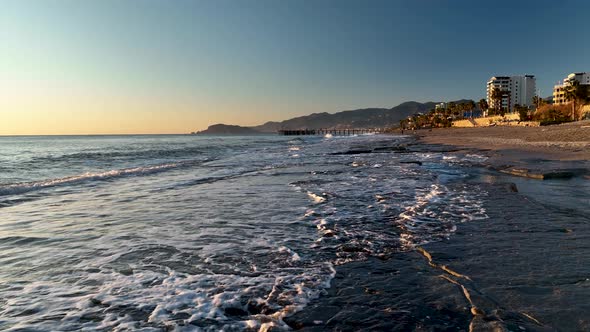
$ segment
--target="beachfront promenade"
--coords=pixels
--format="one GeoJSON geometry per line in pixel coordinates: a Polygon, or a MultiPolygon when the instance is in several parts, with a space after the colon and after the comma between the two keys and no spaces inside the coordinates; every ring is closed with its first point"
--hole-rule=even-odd
{"type": "Polygon", "coordinates": [[[352,129],[331,129],[321,128],[319,129],[282,129],[278,131],[279,135],[291,136],[312,135],[325,135],[329,134],[335,136],[346,136],[362,134],[373,134],[383,133],[387,130],[384,128],[374,128],[352,129]]]}

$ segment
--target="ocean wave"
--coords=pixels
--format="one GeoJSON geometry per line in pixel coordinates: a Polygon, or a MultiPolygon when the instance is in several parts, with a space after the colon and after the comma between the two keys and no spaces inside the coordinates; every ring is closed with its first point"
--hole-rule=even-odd
{"type": "Polygon", "coordinates": [[[56,279],[34,281],[22,288],[6,290],[6,303],[4,312],[7,322],[16,323],[14,330],[35,328],[39,330],[129,330],[170,330],[174,326],[185,326],[189,330],[215,331],[254,330],[264,331],[289,329],[282,318],[299,311],[326,291],[335,275],[334,267],[331,263],[305,261],[295,251],[285,246],[265,247],[270,255],[268,262],[252,261],[241,255],[233,259],[245,259],[249,265],[256,264],[255,273],[247,273],[242,269],[226,266],[227,255],[209,257],[198,272],[187,273],[179,271],[178,258],[191,258],[191,253],[172,246],[151,245],[123,254],[117,254],[92,261],[92,268],[77,274],[72,283],[66,284],[56,279]],[[65,319],[55,320],[50,314],[56,310],[67,312],[65,319]],[[31,300],[37,298],[34,310],[23,299],[31,300]],[[51,297],[58,297],[60,302],[52,303],[51,297]],[[125,272],[116,266],[126,266],[125,272]]]}
{"type": "MultiPolygon", "coordinates": [[[[300,220],[318,229],[316,241],[312,246],[324,257],[336,265],[373,257],[385,258],[394,253],[407,251],[425,243],[436,242],[451,237],[460,223],[488,218],[483,203],[486,193],[475,186],[465,184],[463,179],[469,175],[456,160],[478,161],[486,157],[477,155],[469,155],[467,159],[460,155],[449,155],[435,152],[389,156],[382,154],[358,154],[344,168],[330,163],[331,168],[345,172],[332,174],[316,171],[311,172],[309,178],[289,183],[295,190],[307,196],[310,202],[305,213],[300,220]],[[407,166],[408,160],[413,165],[407,166]],[[429,163],[420,164],[422,160],[429,163]]],[[[357,144],[343,151],[359,151],[361,146],[357,144]]],[[[369,150],[372,144],[365,144],[369,150]]]]}
{"type": "Polygon", "coordinates": [[[403,248],[410,249],[429,242],[446,238],[456,231],[456,225],[463,222],[486,219],[488,218],[481,196],[485,196],[485,192],[471,191],[465,188],[456,188],[452,190],[440,184],[434,184],[417,194],[414,204],[408,205],[394,222],[401,231],[400,238],[403,248]]]}
{"type": "Polygon", "coordinates": [[[9,237],[4,237],[0,238],[0,245],[19,246],[37,243],[42,242],[52,241],[52,240],[46,237],[37,237],[17,236],[7,236],[9,237]]]}
{"type": "Polygon", "coordinates": [[[261,169],[248,169],[246,170],[242,170],[226,174],[214,176],[201,177],[196,179],[174,184],[169,187],[162,188],[164,189],[171,189],[176,188],[189,187],[206,184],[211,184],[219,181],[223,181],[232,179],[237,178],[243,176],[254,176],[260,174],[261,169]]]}
{"type": "Polygon", "coordinates": [[[31,162],[69,162],[95,160],[128,159],[136,160],[142,157],[150,159],[180,158],[185,157],[190,158],[204,153],[203,147],[193,148],[189,147],[172,149],[168,147],[162,147],[164,148],[152,149],[147,149],[143,150],[139,149],[117,150],[106,152],[102,151],[88,152],[81,152],[66,154],[41,156],[33,158],[31,162]]]}
{"type": "Polygon", "coordinates": [[[129,176],[147,175],[174,169],[188,164],[186,163],[179,162],[165,164],[131,168],[111,170],[102,172],[89,172],[78,175],[52,179],[30,182],[19,183],[3,185],[0,186],[0,196],[16,195],[38,190],[66,185],[71,185],[94,181],[98,181],[107,180],[120,177],[129,176]]]}

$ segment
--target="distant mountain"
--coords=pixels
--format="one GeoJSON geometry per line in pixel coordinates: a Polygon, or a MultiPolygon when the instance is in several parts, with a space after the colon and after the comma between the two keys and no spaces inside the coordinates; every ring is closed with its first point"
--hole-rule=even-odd
{"type": "Polygon", "coordinates": [[[208,127],[206,130],[195,133],[201,135],[252,135],[261,134],[261,132],[255,130],[249,127],[245,127],[234,125],[216,124],[208,127]]]}
{"type": "MultiPolygon", "coordinates": [[[[420,103],[413,101],[409,101],[389,109],[385,108],[372,108],[344,111],[332,114],[326,113],[315,113],[310,115],[298,117],[280,122],[268,122],[260,126],[250,127],[261,132],[275,132],[281,129],[304,129],[331,128],[336,129],[359,128],[377,128],[398,126],[400,120],[417,113],[425,113],[434,108],[437,103],[433,102],[420,103]]],[[[459,100],[454,103],[462,103],[470,100],[459,100]]]]}
{"type": "MultiPolygon", "coordinates": [[[[328,113],[316,113],[287,120],[280,122],[268,122],[259,126],[249,127],[245,127],[225,125],[215,125],[198,134],[227,134],[242,135],[266,133],[275,133],[279,130],[284,129],[317,129],[322,128],[341,129],[356,128],[354,129],[393,127],[399,125],[399,121],[414,114],[421,113],[425,113],[434,108],[437,103],[433,102],[420,103],[413,101],[409,101],[389,109],[385,108],[371,108],[343,111],[332,114],[328,113]]],[[[468,100],[459,100],[454,103],[468,102],[468,100]]]]}
{"type": "Polygon", "coordinates": [[[356,128],[387,127],[393,126],[398,124],[400,120],[415,113],[424,112],[434,107],[435,103],[406,102],[390,109],[382,108],[372,108],[344,111],[332,114],[326,113],[315,113],[310,115],[298,117],[280,122],[269,122],[252,128],[261,132],[275,132],[281,129],[331,128],[337,129],[356,128]]]}

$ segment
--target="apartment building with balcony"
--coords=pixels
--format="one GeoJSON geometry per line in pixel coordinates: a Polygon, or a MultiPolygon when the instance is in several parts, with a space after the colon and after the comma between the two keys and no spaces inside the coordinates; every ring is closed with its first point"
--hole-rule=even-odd
{"type": "Polygon", "coordinates": [[[504,92],[501,102],[501,107],[507,112],[513,112],[515,105],[525,106],[529,107],[533,105],[533,98],[536,93],[536,80],[534,75],[525,75],[523,76],[493,76],[487,83],[487,101],[491,108],[495,104],[491,94],[494,89],[498,89],[504,92]]]}
{"type": "Polygon", "coordinates": [[[564,104],[568,102],[565,97],[565,89],[573,80],[578,81],[582,85],[590,85],[590,73],[586,72],[582,72],[578,73],[573,73],[569,74],[565,79],[564,77],[563,83],[558,84],[554,86],[553,91],[553,103],[556,105],[560,105],[564,104]]]}

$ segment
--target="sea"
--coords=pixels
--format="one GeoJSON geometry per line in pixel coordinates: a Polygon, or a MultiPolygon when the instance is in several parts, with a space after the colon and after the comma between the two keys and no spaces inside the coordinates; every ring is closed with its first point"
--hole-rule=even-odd
{"type": "Polygon", "coordinates": [[[411,136],[379,135],[333,136],[251,136],[143,135],[139,136],[28,136],[0,137],[0,330],[5,331],[463,331],[475,330],[590,331],[590,180],[582,178],[545,181],[512,178],[487,167],[488,153],[422,144],[411,136]]]}

